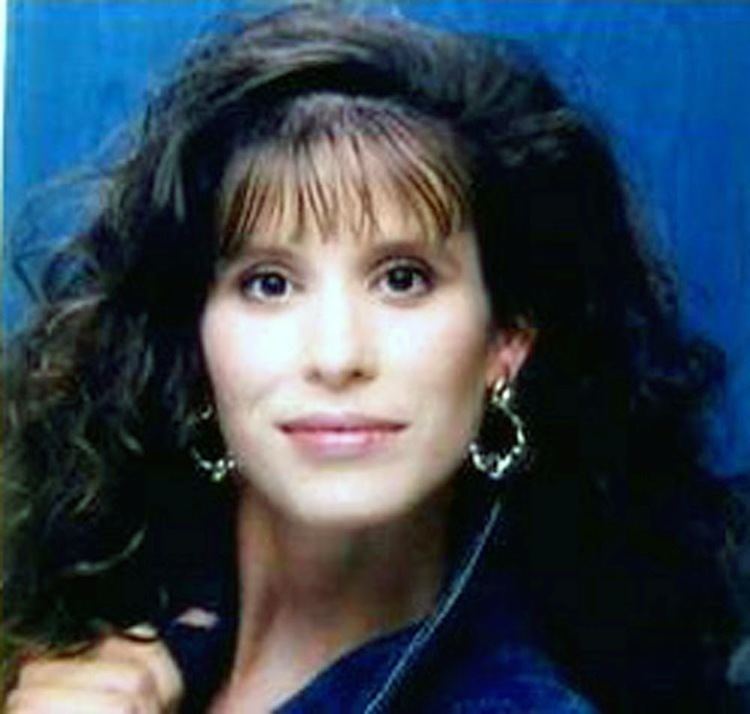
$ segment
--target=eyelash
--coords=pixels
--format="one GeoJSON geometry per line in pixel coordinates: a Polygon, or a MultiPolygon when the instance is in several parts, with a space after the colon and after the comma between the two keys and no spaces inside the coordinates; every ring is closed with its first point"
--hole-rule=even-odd
{"type": "Polygon", "coordinates": [[[392,276],[395,271],[400,270],[408,271],[412,277],[417,276],[421,286],[416,290],[394,291],[386,287],[382,288],[391,296],[397,299],[419,297],[427,293],[433,288],[436,276],[434,270],[422,260],[411,258],[402,258],[387,258],[381,262],[379,274],[372,284],[376,286],[381,285],[385,286],[387,279],[392,276]]]}
{"type": "Polygon", "coordinates": [[[250,299],[259,302],[285,302],[289,297],[289,291],[295,287],[294,283],[284,270],[279,267],[273,266],[257,266],[241,276],[240,281],[240,288],[243,294],[250,299]],[[253,293],[253,286],[260,285],[262,280],[270,277],[280,277],[284,282],[284,294],[281,296],[270,296],[266,294],[253,293]]]}
{"type": "MultiPolygon", "coordinates": [[[[370,285],[381,290],[390,298],[396,300],[421,297],[431,291],[434,286],[436,278],[435,271],[422,260],[413,258],[391,257],[383,259],[375,270],[376,275],[370,285]],[[418,285],[417,289],[395,290],[387,285],[388,278],[393,278],[394,271],[408,271],[412,281],[417,277],[418,285]]],[[[290,292],[298,287],[283,268],[276,266],[256,266],[241,276],[239,282],[241,292],[250,299],[257,302],[284,302],[290,298],[290,292]],[[283,292],[275,295],[258,292],[263,280],[271,277],[283,280],[283,292]]]]}

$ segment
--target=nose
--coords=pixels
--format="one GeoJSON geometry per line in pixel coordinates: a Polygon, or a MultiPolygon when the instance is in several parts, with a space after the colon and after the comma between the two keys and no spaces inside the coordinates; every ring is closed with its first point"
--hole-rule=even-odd
{"type": "Polygon", "coordinates": [[[307,334],[309,348],[306,369],[306,378],[327,388],[338,391],[372,379],[375,374],[375,342],[377,337],[370,328],[366,300],[344,285],[328,284],[311,304],[307,334]]]}

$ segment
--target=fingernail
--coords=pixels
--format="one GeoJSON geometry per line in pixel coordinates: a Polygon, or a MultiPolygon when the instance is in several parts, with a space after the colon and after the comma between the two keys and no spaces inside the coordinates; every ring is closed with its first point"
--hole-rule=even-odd
{"type": "Polygon", "coordinates": [[[218,617],[216,613],[198,607],[194,607],[185,611],[177,618],[176,622],[183,625],[208,630],[214,628],[218,622],[218,617]]]}
{"type": "Polygon", "coordinates": [[[135,637],[147,639],[156,638],[158,633],[155,627],[148,623],[140,623],[127,629],[126,633],[135,637]]]}

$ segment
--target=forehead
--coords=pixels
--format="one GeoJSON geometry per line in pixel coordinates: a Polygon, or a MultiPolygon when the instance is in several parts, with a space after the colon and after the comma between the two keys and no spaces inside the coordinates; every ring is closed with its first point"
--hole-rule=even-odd
{"type": "Polygon", "coordinates": [[[307,97],[289,108],[275,135],[237,152],[228,167],[221,187],[219,205],[219,232],[223,254],[232,254],[253,238],[269,242],[286,242],[312,238],[329,241],[343,237],[370,240],[377,238],[439,241],[466,227],[469,222],[466,171],[452,136],[442,127],[380,101],[331,95],[307,97]]]}

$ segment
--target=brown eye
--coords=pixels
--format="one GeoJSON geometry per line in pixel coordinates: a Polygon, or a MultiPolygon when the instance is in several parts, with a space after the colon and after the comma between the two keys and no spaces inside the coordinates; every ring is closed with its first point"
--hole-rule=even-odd
{"type": "Polygon", "coordinates": [[[397,262],[384,269],[376,283],[378,287],[390,297],[415,297],[427,294],[433,285],[433,276],[431,271],[427,266],[414,262],[397,262]]]}
{"type": "Polygon", "coordinates": [[[263,302],[279,302],[288,299],[291,294],[293,287],[292,283],[284,274],[277,270],[268,269],[266,270],[258,270],[244,277],[241,282],[241,288],[244,295],[253,300],[263,302]]]}

